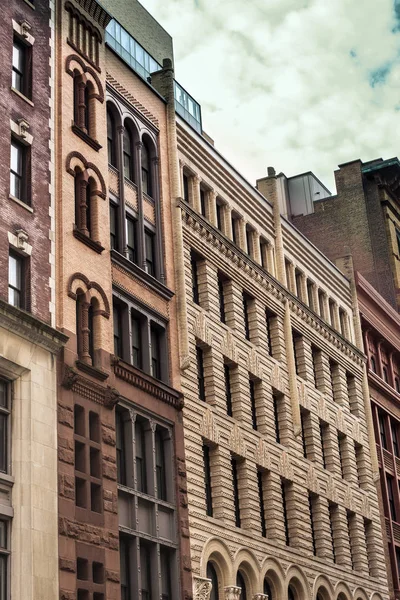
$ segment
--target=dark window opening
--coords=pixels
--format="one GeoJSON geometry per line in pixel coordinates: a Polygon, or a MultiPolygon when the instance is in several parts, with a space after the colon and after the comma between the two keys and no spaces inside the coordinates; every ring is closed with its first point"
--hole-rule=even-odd
{"type": "Polygon", "coordinates": [[[198,384],[198,394],[200,400],[205,401],[206,399],[205,383],[204,368],[204,353],[202,349],[198,345],[196,348],[197,376],[198,384]]]}
{"type": "Polygon", "coordinates": [[[259,501],[260,513],[261,533],[264,538],[267,534],[266,525],[265,511],[264,500],[264,487],[263,485],[264,473],[258,469],[257,474],[258,483],[259,501]]]}
{"type": "Polygon", "coordinates": [[[283,481],[281,481],[282,508],[283,518],[284,523],[285,539],[286,545],[290,545],[289,525],[288,521],[287,506],[287,484],[283,481]]]}
{"type": "Polygon", "coordinates": [[[164,447],[165,443],[161,431],[157,429],[155,436],[156,460],[156,470],[157,492],[157,497],[162,500],[167,500],[166,474],[165,463],[165,449],[164,447]]]}
{"type": "Polygon", "coordinates": [[[250,396],[251,408],[252,422],[252,426],[254,430],[257,430],[257,412],[256,408],[255,389],[255,384],[254,380],[249,380],[249,388],[250,396]]]}
{"type": "Polygon", "coordinates": [[[19,308],[25,308],[24,287],[24,258],[15,253],[11,252],[9,254],[8,290],[8,303],[19,308]]]}
{"type": "Polygon", "coordinates": [[[212,488],[211,483],[211,475],[210,452],[210,448],[205,444],[203,444],[203,450],[204,472],[205,487],[206,505],[206,514],[212,517],[213,515],[212,488]]]}
{"type": "Polygon", "coordinates": [[[234,500],[234,504],[235,522],[236,527],[241,527],[241,521],[240,508],[239,495],[238,474],[238,470],[237,459],[231,456],[232,479],[234,500]]]}
{"type": "Polygon", "coordinates": [[[231,375],[231,371],[229,366],[225,364],[224,367],[225,388],[226,402],[227,412],[228,416],[233,416],[232,406],[231,383],[230,377],[231,375]]]}

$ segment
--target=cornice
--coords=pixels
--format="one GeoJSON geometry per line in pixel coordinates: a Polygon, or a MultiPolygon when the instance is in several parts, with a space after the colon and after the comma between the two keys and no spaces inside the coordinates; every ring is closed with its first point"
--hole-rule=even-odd
{"type": "Polygon", "coordinates": [[[119,391],[109,385],[107,386],[101,385],[83,376],[74,368],[64,363],[62,367],[62,371],[60,379],[61,386],[68,390],[78,394],[84,398],[86,398],[106,407],[112,409],[118,401],[120,396],[119,391]]]}
{"type": "Polygon", "coordinates": [[[148,393],[152,396],[161,401],[172,406],[178,410],[182,410],[184,403],[182,393],[160,381],[155,379],[149,375],[127,363],[116,357],[113,357],[113,363],[115,375],[130,384],[148,393]]]}
{"type": "Polygon", "coordinates": [[[246,277],[254,280],[256,284],[261,286],[269,293],[282,303],[288,301],[291,312],[305,322],[306,326],[310,327],[332,344],[342,353],[352,359],[356,364],[361,365],[365,360],[364,354],[355,346],[326,323],[307,306],[264,269],[223,234],[189,206],[183,199],[179,199],[178,204],[180,208],[183,222],[199,236],[207,238],[207,242],[233,262],[236,266],[246,277]]]}
{"type": "Polygon", "coordinates": [[[110,14],[95,0],[75,0],[75,2],[85,10],[104,30],[112,19],[110,14]]]}
{"type": "Polygon", "coordinates": [[[53,353],[57,353],[65,345],[69,338],[64,334],[38,319],[31,314],[9,304],[0,298],[0,326],[17,335],[31,342],[40,346],[53,353]]]}

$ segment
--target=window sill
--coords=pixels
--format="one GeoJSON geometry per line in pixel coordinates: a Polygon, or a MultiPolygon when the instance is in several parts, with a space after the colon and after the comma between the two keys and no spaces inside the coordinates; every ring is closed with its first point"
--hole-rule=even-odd
{"type": "Polygon", "coordinates": [[[33,208],[24,202],[10,194],[9,195],[9,199],[15,202],[21,206],[28,211],[28,212],[33,213],[33,208]]]}
{"type": "Polygon", "coordinates": [[[31,100],[27,97],[21,92],[15,88],[14,87],[10,87],[11,91],[27,103],[31,106],[34,107],[34,104],[32,100],[31,100]]]}
{"type": "Polygon", "coordinates": [[[88,364],[78,359],[75,363],[77,368],[82,371],[91,376],[101,381],[105,381],[109,376],[109,374],[98,368],[88,364]]]}
{"type": "Polygon", "coordinates": [[[104,251],[104,247],[102,247],[100,243],[91,239],[91,238],[83,233],[74,225],[73,233],[74,237],[92,249],[99,254],[100,254],[104,251]]]}
{"type": "Polygon", "coordinates": [[[156,292],[165,299],[170,300],[174,296],[174,292],[154,277],[150,275],[136,264],[127,259],[127,258],[114,249],[111,249],[110,253],[112,261],[118,264],[134,275],[146,285],[156,292]]]}
{"type": "Polygon", "coordinates": [[[77,125],[73,122],[71,127],[73,132],[84,141],[91,147],[96,151],[99,151],[102,147],[97,140],[94,140],[91,136],[86,133],[77,125]]]}
{"type": "Polygon", "coordinates": [[[0,483],[3,483],[12,486],[15,482],[15,478],[12,476],[6,473],[0,472],[0,483]]]}

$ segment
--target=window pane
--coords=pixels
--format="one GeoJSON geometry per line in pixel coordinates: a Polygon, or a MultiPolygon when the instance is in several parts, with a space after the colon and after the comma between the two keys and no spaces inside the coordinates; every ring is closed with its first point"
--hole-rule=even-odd
{"type": "Polygon", "coordinates": [[[159,345],[160,347],[159,332],[152,326],[151,333],[151,347],[152,365],[151,372],[152,376],[158,379],[162,378],[161,377],[160,370],[160,352],[159,345]]]}
{"type": "Polygon", "coordinates": [[[135,426],[135,440],[137,480],[137,490],[147,494],[146,462],[146,458],[145,435],[144,430],[143,423],[139,421],[136,421],[135,426]]]}
{"type": "Polygon", "coordinates": [[[7,424],[8,416],[0,413],[0,471],[5,473],[7,470],[7,424]]]}
{"type": "Polygon", "coordinates": [[[22,151],[20,146],[14,142],[12,142],[11,145],[11,168],[16,174],[21,175],[22,173],[22,151]]]}
{"type": "Polygon", "coordinates": [[[150,232],[146,230],[145,233],[145,248],[146,258],[147,272],[154,276],[155,272],[154,265],[154,235],[150,232]]]}
{"type": "Polygon", "coordinates": [[[142,368],[142,360],[141,337],[141,322],[139,318],[132,314],[131,329],[132,327],[132,357],[133,365],[138,368],[142,368]]]}
{"type": "Polygon", "coordinates": [[[136,260],[136,223],[133,219],[128,217],[127,220],[127,237],[128,257],[130,261],[135,262],[136,260]]]}
{"type": "Polygon", "coordinates": [[[165,468],[164,443],[162,433],[158,430],[155,435],[156,457],[156,474],[157,486],[158,498],[163,500],[167,499],[166,487],[165,468]]]}
{"type": "Polygon", "coordinates": [[[7,384],[5,381],[1,381],[0,379],[0,407],[7,407],[8,402],[7,401],[7,384]]]}
{"type": "Polygon", "coordinates": [[[23,71],[23,51],[22,47],[18,44],[14,42],[13,49],[12,64],[15,68],[21,72],[23,71]]]}
{"type": "Polygon", "coordinates": [[[171,600],[171,577],[170,570],[171,556],[171,552],[167,549],[162,547],[160,552],[161,572],[161,596],[162,600],[171,600]]]}
{"type": "Polygon", "coordinates": [[[7,587],[6,589],[7,571],[7,557],[5,556],[1,556],[0,554],[0,600],[6,600],[6,593],[7,587]]]}
{"type": "Polygon", "coordinates": [[[5,549],[7,548],[7,524],[4,520],[0,520],[0,548],[5,549]]]}

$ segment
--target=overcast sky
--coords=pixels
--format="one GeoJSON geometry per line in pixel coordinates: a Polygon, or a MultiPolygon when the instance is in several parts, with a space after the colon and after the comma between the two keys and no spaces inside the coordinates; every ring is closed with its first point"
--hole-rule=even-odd
{"type": "Polygon", "coordinates": [[[215,145],[238,170],[254,185],[256,178],[265,176],[267,166],[271,165],[288,176],[311,170],[334,192],[333,171],[339,163],[359,158],[365,161],[378,157],[388,158],[400,154],[398,143],[400,126],[400,0],[174,0],[140,0],[147,9],[174,38],[176,78],[202,106],[203,129],[215,140],[215,145]]]}

